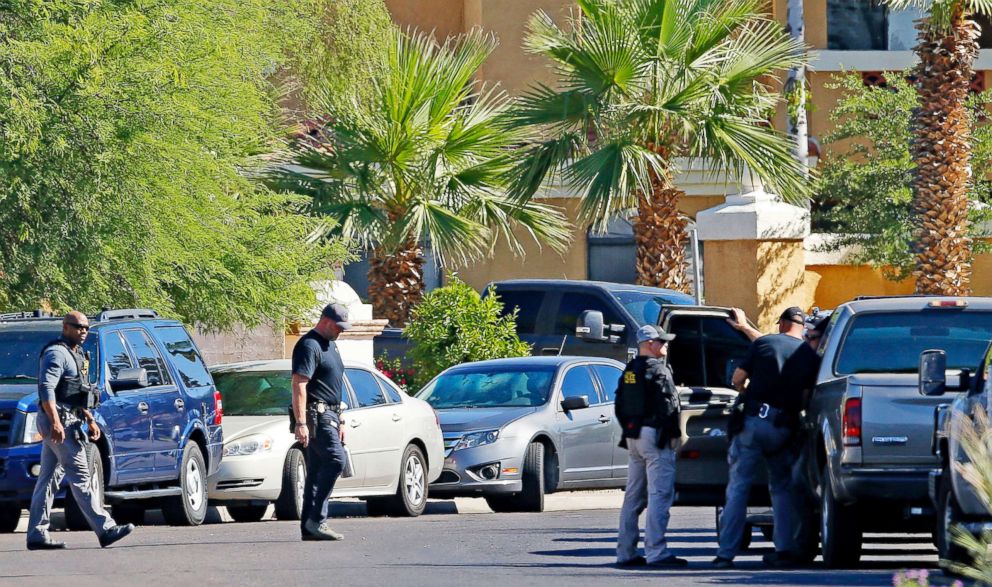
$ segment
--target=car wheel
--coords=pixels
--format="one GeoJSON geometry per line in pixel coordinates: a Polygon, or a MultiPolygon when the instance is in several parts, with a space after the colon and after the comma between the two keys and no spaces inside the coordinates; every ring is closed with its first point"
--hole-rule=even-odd
{"type": "Polygon", "coordinates": [[[945,574],[952,576],[956,575],[944,563],[966,565],[972,562],[966,549],[955,543],[951,530],[961,519],[962,515],[960,508],[954,495],[951,477],[951,471],[945,468],[942,475],[938,493],[937,529],[936,534],[938,551],[945,574]]]}
{"type": "Polygon", "coordinates": [[[10,504],[2,504],[0,507],[0,533],[13,533],[16,529],[19,523],[21,513],[21,509],[19,506],[10,504]]]}
{"type": "Polygon", "coordinates": [[[167,522],[172,525],[189,526],[196,526],[202,524],[206,516],[207,510],[207,499],[206,468],[203,456],[198,445],[191,441],[184,448],[179,481],[181,495],[173,498],[169,498],[161,510],[167,522]]]}
{"type": "Polygon", "coordinates": [[[227,510],[232,519],[236,522],[244,523],[251,522],[258,522],[262,520],[268,509],[268,504],[264,505],[230,506],[227,506],[227,510]]]}
{"type": "Polygon", "coordinates": [[[128,524],[141,525],[144,523],[145,513],[145,508],[137,505],[124,503],[112,505],[112,516],[117,524],[122,525],[128,524]]]}
{"type": "Polygon", "coordinates": [[[275,515],[278,520],[299,520],[301,516],[306,480],[306,462],[302,451],[296,448],[292,448],[288,451],[283,470],[281,492],[275,504],[275,515]]]}
{"type": "Polygon", "coordinates": [[[536,512],[542,512],[544,508],[545,484],[544,461],[544,444],[537,442],[529,444],[524,458],[522,478],[523,487],[521,492],[508,500],[510,504],[509,509],[496,509],[502,506],[499,502],[500,498],[495,502],[500,505],[494,507],[493,502],[489,502],[490,507],[497,511],[536,512]]]}
{"type": "MultiPolygon", "coordinates": [[[[95,444],[90,443],[87,448],[87,459],[91,477],[90,490],[98,495],[101,505],[104,500],[104,478],[102,461],[99,449],[95,444]]],[[[66,493],[64,510],[67,530],[75,531],[87,531],[91,529],[87,520],[70,489],[66,488],[66,493]]]]}
{"type": "Polygon", "coordinates": [[[402,459],[396,495],[388,499],[387,504],[391,515],[414,517],[421,515],[426,507],[428,490],[426,461],[420,448],[412,444],[405,449],[402,459]]]}
{"type": "Polygon", "coordinates": [[[505,513],[518,511],[516,501],[512,496],[486,496],[485,499],[489,507],[496,513],[505,513]]]}
{"type": "Polygon", "coordinates": [[[830,481],[829,473],[824,469],[821,479],[822,483],[820,513],[821,552],[824,564],[829,568],[840,568],[852,566],[859,561],[862,547],[862,532],[859,526],[854,507],[842,504],[835,499],[830,481]]]}

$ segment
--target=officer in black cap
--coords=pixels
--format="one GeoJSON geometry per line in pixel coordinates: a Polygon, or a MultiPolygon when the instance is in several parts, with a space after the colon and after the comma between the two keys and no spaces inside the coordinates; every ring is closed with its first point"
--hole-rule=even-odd
{"type": "Polygon", "coordinates": [[[307,474],[301,518],[301,534],[303,540],[341,540],[344,536],[327,526],[327,500],[345,465],[346,458],[341,439],[341,403],[343,395],[344,366],[335,341],[342,332],[351,328],[346,307],[339,304],[328,304],[323,310],[317,324],[296,343],[292,357],[292,414],[295,420],[295,438],[307,449],[307,474]]]}
{"type": "Polygon", "coordinates": [[[744,414],[743,428],[732,440],[728,457],[730,468],[725,507],[720,517],[719,556],[712,562],[719,568],[730,568],[743,540],[750,489],[759,464],[764,461],[767,467],[774,517],[774,535],[775,553],[764,557],[764,561],[771,566],[789,566],[801,561],[796,543],[798,516],[791,472],[796,455],[790,444],[798,427],[803,391],[795,388],[796,374],[788,364],[805,345],[803,341],[805,314],[799,307],[790,307],[780,315],[778,334],[762,336],[753,341],[743,361],[733,374],[732,384],[742,393],[744,414]]]}
{"type": "Polygon", "coordinates": [[[627,364],[619,382],[615,400],[615,412],[622,429],[621,447],[629,449],[627,483],[621,513],[617,549],[617,563],[620,567],[647,566],[678,568],[687,566],[687,560],[675,556],[668,548],[665,537],[674,495],[676,452],[681,436],[679,416],[679,398],[671,370],[666,361],[668,343],[676,337],[652,325],[645,325],[638,330],[639,355],[627,364]],[[645,556],[636,555],[639,536],[639,516],[647,508],[644,542],[645,556]]]}

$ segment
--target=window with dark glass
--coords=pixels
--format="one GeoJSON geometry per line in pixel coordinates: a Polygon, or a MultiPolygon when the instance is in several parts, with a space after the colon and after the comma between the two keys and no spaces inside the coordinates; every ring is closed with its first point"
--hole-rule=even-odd
{"type": "Polygon", "coordinates": [[[827,29],[829,50],[888,50],[888,34],[887,9],[884,3],[874,0],[827,0],[827,29]]]}
{"type": "Polygon", "coordinates": [[[603,394],[604,402],[613,402],[615,399],[615,393],[618,386],[622,371],[615,367],[608,365],[593,365],[592,368],[599,380],[601,390],[603,394]]]}
{"type": "Polygon", "coordinates": [[[623,320],[613,307],[598,296],[590,293],[575,293],[563,293],[556,318],[555,334],[564,335],[574,335],[577,321],[581,313],[586,310],[603,312],[604,324],[624,324],[623,320]]]}
{"type": "Polygon", "coordinates": [[[190,388],[204,387],[211,385],[211,378],[207,369],[194,344],[183,327],[178,326],[158,327],[156,333],[168,352],[173,357],[173,362],[185,387],[190,388]]]}
{"type": "Polygon", "coordinates": [[[400,391],[396,389],[396,387],[377,374],[374,375],[379,384],[386,392],[391,402],[396,403],[401,403],[402,400],[400,391]]]}
{"type": "Polygon", "coordinates": [[[370,407],[386,404],[386,399],[381,388],[372,374],[367,371],[359,369],[346,369],[346,375],[354,392],[357,403],[359,408],[370,407]]]}
{"type": "Polygon", "coordinates": [[[134,364],[121,337],[119,332],[111,332],[103,336],[105,356],[108,372],[108,378],[112,380],[116,379],[121,370],[134,368],[134,364]]]}
{"type": "Polygon", "coordinates": [[[148,335],[143,330],[137,329],[123,331],[124,336],[137,360],[138,367],[146,370],[149,387],[172,384],[171,378],[165,366],[164,361],[148,335]]]}
{"type": "Polygon", "coordinates": [[[518,334],[534,334],[537,330],[537,319],[545,296],[545,292],[530,290],[501,290],[497,292],[498,300],[503,304],[501,315],[505,316],[511,314],[515,307],[517,311],[516,325],[518,334]]]}

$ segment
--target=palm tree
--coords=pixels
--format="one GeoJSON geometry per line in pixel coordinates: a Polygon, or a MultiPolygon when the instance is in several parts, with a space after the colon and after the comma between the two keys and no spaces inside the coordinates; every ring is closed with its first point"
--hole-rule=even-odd
{"type": "Polygon", "coordinates": [[[525,198],[553,176],[582,195],[582,218],[601,228],[611,215],[636,209],[634,229],[638,283],[688,291],[684,254],[686,220],[677,207],[683,193],[672,181],[680,161],[703,157],[737,177],[753,172],[771,189],[790,201],[802,201],[809,192],[803,166],[793,157],[788,137],[771,129],[768,122],[780,97],[770,86],[778,73],[805,64],[805,46],[759,13],[765,0],[577,0],[578,14],[563,28],[542,11],[530,18],[526,49],[551,59],[559,76],[558,87],[536,86],[523,97],[515,116],[519,123],[544,129],[544,139],[529,146],[527,160],[516,171],[514,194],[525,198]]]}
{"type": "Polygon", "coordinates": [[[334,220],[334,231],[371,250],[368,295],[376,315],[400,326],[408,321],[410,309],[421,299],[424,289],[423,248],[428,242],[439,259],[463,264],[492,252],[496,239],[505,238],[515,253],[523,253],[513,229],[519,229],[559,250],[568,241],[567,222],[558,209],[526,199],[510,198],[506,190],[510,171],[515,163],[516,146],[527,139],[525,133],[508,125],[509,97],[475,82],[478,70],[496,46],[495,39],[476,30],[440,44],[427,34],[396,32],[383,73],[373,84],[370,97],[346,105],[324,104],[331,121],[311,139],[300,141],[293,149],[293,163],[277,172],[280,185],[313,197],[314,208],[334,220]]]}
{"type": "Polygon", "coordinates": [[[992,14],[992,0],[889,0],[890,7],[898,9],[929,4],[929,13],[917,25],[919,43],[915,48],[920,60],[914,72],[920,107],[913,113],[913,134],[911,149],[916,166],[912,186],[913,243],[916,265],[914,272],[917,294],[969,295],[971,291],[972,257],[971,239],[968,235],[969,192],[971,185],[971,137],[967,99],[978,49],[979,27],[971,17],[976,12],[987,15],[992,14]]]}

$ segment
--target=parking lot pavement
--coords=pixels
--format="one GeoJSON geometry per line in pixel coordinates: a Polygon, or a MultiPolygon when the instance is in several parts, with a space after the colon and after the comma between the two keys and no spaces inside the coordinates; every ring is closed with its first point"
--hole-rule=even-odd
{"type": "MultiPolygon", "coordinates": [[[[431,585],[597,585],[616,580],[634,584],[697,585],[892,585],[892,575],[902,569],[929,568],[935,576],[936,554],[928,536],[869,536],[866,556],[857,570],[829,571],[817,565],[808,569],[785,571],[764,570],[759,557],[772,548],[756,531],[752,549],[738,559],[737,569],[717,572],[708,566],[716,548],[712,508],[675,508],[669,535],[672,550],[690,560],[690,568],[681,571],[613,569],[617,509],[577,509],[536,514],[503,514],[465,515],[465,508],[489,511],[482,505],[459,500],[463,513],[455,516],[451,502],[433,502],[430,513],[417,519],[337,517],[332,525],[347,536],[341,543],[299,542],[297,523],[269,521],[251,524],[215,523],[191,529],[154,524],[142,527],[120,545],[101,551],[92,532],[56,532],[55,537],[68,543],[69,550],[58,552],[26,552],[23,533],[0,535],[0,585],[52,585],[54,577],[66,577],[74,585],[119,585],[180,583],[192,587],[202,585],[431,585]]],[[[593,504],[599,499],[616,499],[592,494],[561,494],[555,497],[560,508],[569,502],[593,504]]],[[[359,504],[335,504],[335,515],[359,514],[359,504]]]]}

